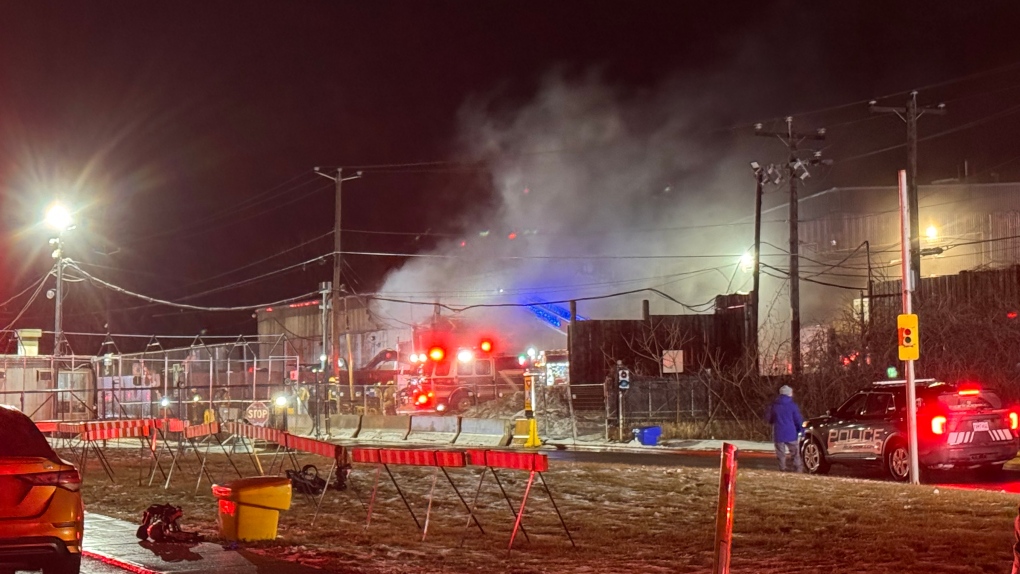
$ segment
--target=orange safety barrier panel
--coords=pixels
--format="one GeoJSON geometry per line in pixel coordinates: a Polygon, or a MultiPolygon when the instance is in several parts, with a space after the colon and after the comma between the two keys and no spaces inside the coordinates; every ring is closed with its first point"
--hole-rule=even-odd
{"type": "Polygon", "coordinates": [[[154,419],[153,423],[155,428],[169,432],[182,432],[189,426],[189,422],[184,420],[173,418],[167,419],[154,419]]]}
{"type": "Polygon", "coordinates": [[[403,465],[426,466],[437,466],[436,461],[435,451],[425,450],[395,449],[381,449],[379,453],[380,463],[384,464],[403,465]]]}
{"type": "Polygon", "coordinates": [[[220,423],[216,422],[211,422],[197,425],[190,425],[183,427],[183,430],[185,438],[192,439],[220,433],[220,423]]]}
{"type": "Polygon", "coordinates": [[[486,451],[486,465],[493,468],[499,468],[530,471],[540,472],[544,472],[548,470],[548,456],[545,454],[525,452],[486,451]]]}
{"type": "Polygon", "coordinates": [[[57,432],[59,425],[59,421],[36,421],[36,426],[40,432],[44,433],[50,433],[57,432]]]}
{"type": "Polygon", "coordinates": [[[380,449],[376,448],[353,448],[351,452],[352,461],[357,463],[380,464],[380,449]]]}

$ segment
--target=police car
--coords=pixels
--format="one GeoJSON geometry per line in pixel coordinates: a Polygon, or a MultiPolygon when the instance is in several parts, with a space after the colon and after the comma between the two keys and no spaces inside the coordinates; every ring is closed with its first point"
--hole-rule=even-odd
{"type": "MultiPolygon", "coordinates": [[[[991,474],[1002,469],[1004,463],[1014,458],[1018,451],[1018,410],[1005,408],[997,393],[971,384],[949,384],[931,379],[915,380],[917,411],[918,457],[921,468],[951,469],[978,468],[991,474]]],[[[832,464],[860,465],[879,464],[896,480],[906,480],[909,475],[910,460],[907,445],[906,390],[905,381],[877,382],[851,396],[838,408],[829,410],[825,415],[805,420],[800,446],[806,472],[813,474],[826,474],[832,464]]]]}

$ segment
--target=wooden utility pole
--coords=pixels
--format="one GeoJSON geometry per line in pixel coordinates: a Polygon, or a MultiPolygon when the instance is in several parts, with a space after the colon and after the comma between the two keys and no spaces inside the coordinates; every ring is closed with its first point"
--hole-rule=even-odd
{"type": "Polygon", "coordinates": [[[805,167],[811,162],[803,162],[797,157],[799,141],[806,140],[825,140],[825,130],[821,129],[814,133],[803,133],[795,132],[792,127],[793,117],[786,117],[786,132],[764,131],[761,124],[755,125],[756,135],[779,138],[789,149],[788,171],[790,191],[789,212],[789,251],[790,255],[789,270],[791,305],[791,374],[798,379],[802,371],[800,325],[799,260],[799,226],[797,180],[810,176],[805,167]]]}
{"type": "MultiPolygon", "coordinates": [[[[315,172],[334,181],[335,185],[334,249],[333,254],[333,279],[330,292],[330,334],[329,349],[323,349],[323,353],[328,355],[330,364],[326,372],[327,382],[331,373],[336,381],[339,372],[340,307],[342,264],[341,240],[342,236],[342,181],[360,178],[363,172],[359,171],[353,176],[343,178],[342,168],[337,168],[335,176],[323,172],[317,167],[315,172]]],[[[353,402],[353,371],[348,363],[349,380],[351,396],[348,398],[353,402]]]]}
{"type": "Polygon", "coordinates": [[[752,326],[754,338],[753,354],[754,376],[759,374],[759,360],[760,355],[757,335],[759,326],[760,308],[760,254],[761,232],[762,201],[764,181],[766,176],[764,168],[755,162],[751,164],[754,172],[756,182],[755,191],[755,209],[753,259],[752,316],[752,326]]]}
{"type": "MultiPolygon", "coordinates": [[[[342,232],[342,168],[337,168],[335,179],[335,208],[334,231],[333,270],[332,288],[330,300],[331,304],[330,339],[330,362],[329,373],[333,373],[339,385],[339,349],[340,327],[340,301],[342,266],[341,246],[342,232]]],[[[353,392],[348,398],[353,402],[353,392]]]]}
{"type": "Polygon", "coordinates": [[[870,101],[869,106],[870,111],[874,113],[893,113],[900,117],[906,124],[907,130],[907,188],[909,213],[911,266],[910,273],[913,282],[918,282],[921,276],[920,261],[921,263],[917,170],[917,120],[926,113],[941,115],[945,115],[945,107],[943,103],[936,106],[919,108],[917,104],[917,91],[912,91],[904,107],[877,106],[877,101],[870,101]]]}

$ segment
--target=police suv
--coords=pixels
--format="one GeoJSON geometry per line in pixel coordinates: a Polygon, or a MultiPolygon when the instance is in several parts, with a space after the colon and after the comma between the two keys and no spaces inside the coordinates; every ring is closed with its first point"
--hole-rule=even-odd
{"type": "MultiPolygon", "coordinates": [[[[915,380],[917,411],[918,457],[921,468],[976,468],[991,473],[1001,470],[1004,464],[1016,456],[1018,451],[1018,412],[1004,407],[1001,398],[992,391],[970,384],[949,384],[931,379],[915,380]]],[[[827,410],[826,415],[805,420],[800,446],[806,471],[812,474],[826,474],[832,464],[881,464],[895,480],[908,479],[910,464],[907,437],[906,390],[905,381],[876,382],[851,396],[839,408],[827,410]]]]}

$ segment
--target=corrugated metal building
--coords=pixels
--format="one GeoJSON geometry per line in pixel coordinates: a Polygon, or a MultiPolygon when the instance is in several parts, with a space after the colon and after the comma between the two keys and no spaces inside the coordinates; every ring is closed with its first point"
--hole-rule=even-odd
{"type": "MultiPolygon", "coordinates": [[[[321,300],[315,299],[277,307],[272,307],[256,310],[259,337],[286,336],[289,345],[288,354],[297,355],[302,365],[318,365],[320,356],[324,352],[322,342],[323,311],[321,300]]],[[[341,324],[339,346],[341,358],[347,356],[346,332],[351,334],[351,349],[355,368],[360,368],[383,349],[398,349],[399,343],[411,340],[411,329],[395,329],[379,320],[363,298],[355,296],[348,296],[341,299],[343,306],[339,314],[341,324]]],[[[330,315],[327,309],[325,320],[328,334],[330,315]]]]}
{"type": "MultiPolygon", "coordinates": [[[[924,256],[922,266],[924,276],[953,274],[978,267],[997,267],[1020,263],[1020,183],[995,183],[991,184],[951,184],[919,186],[919,221],[922,248],[942,248],[942,254],[924,256]]],[[[800,240],[806,251],[841,259],[866,241],[870,243],[872,267],[881,274],[898,275],[895,265],[899,260],[899,221],[898,192],[896,186],[834,188],[802,198],[800,204],[800,240]]]]}

